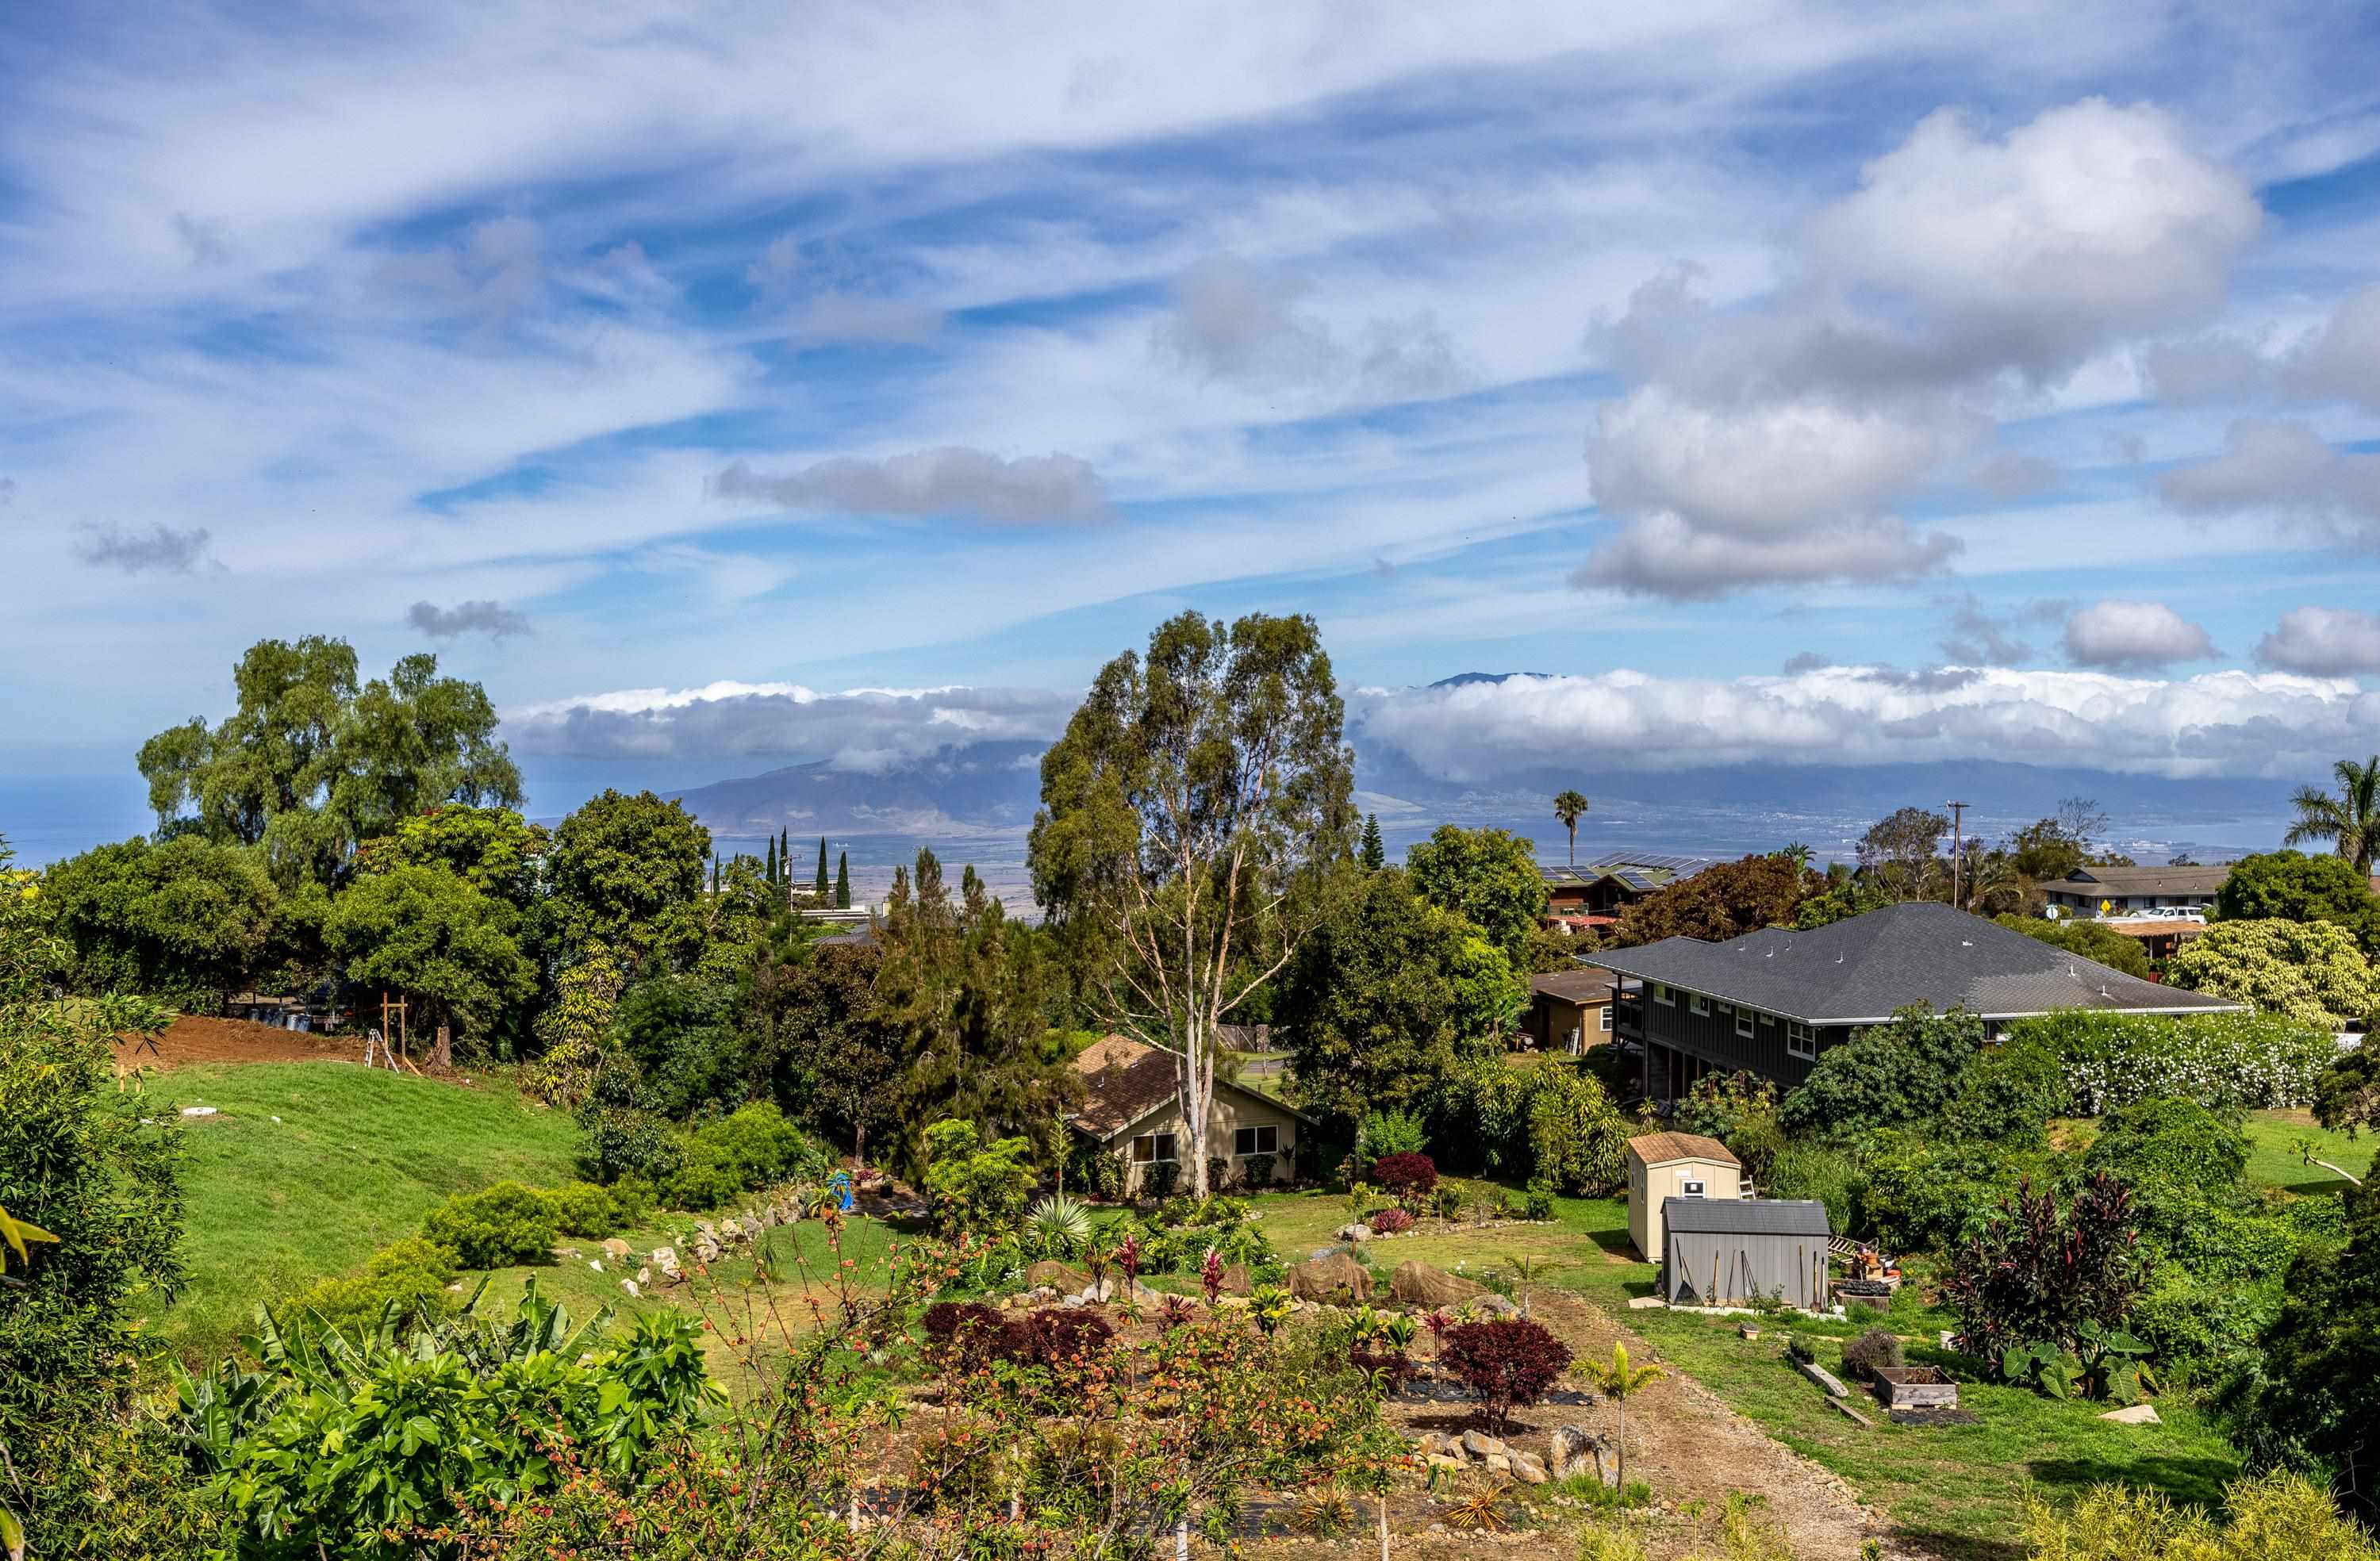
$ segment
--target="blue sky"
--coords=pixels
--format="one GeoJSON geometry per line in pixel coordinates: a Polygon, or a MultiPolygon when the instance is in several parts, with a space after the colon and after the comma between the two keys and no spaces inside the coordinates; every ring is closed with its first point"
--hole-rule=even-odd
{"type": "Polygon", "coordinates": [[[2380,97],[2368,6],[2017,4],[1120,7],[1082,4],[527,6],[483,0],[364,13],[225,5],[8,9],[0,26],[0,496],[20,652],[0,692],[18,777],[120,771],[148,732],[228,706],[230,663],[265,635],[343,634],[375,670],[419,647],[488,685],[533,773],[716,774],[815,756],[865,768],[964,735],[1047,735],[1097,665],[1180,608],[1316,613],[1366,733],[1457,778],[1564,748],[1622,766],[1990,756],[2186,775],[2301,777],[2371,743],[2380,668],[2380,97]],[[1471,668],[1550,675],[1436,694],[1413,687],[1471,668]]]}

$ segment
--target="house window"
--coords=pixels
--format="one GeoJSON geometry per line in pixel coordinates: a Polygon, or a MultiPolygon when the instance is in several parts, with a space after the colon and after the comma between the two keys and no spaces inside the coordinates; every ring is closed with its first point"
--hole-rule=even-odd
{"type": "Polygon", "coordinates": [[[1672,989],[1662,984],[1655,983],[1651,988],[1654,999],[1658,1003],[1666,1006],[1675,1006],[1675,995],[1672,989]]]}
{"type": "Polygon", "coordinates": [[[1735,1034],[1739,1038],[1751,1038],[1755,1034],[1755,1017],[1752,1011],[1738,1008],[1735,1013],[1735,1034]]]}
{"type": "Polygon", "coordinates": [[[1790,1057],[1804,1059],[1815,1059],[1817,1051],[1815,1033],[1809,1025],[1797,1021],[1791,1021],[1787,1026],[1786,1050],[1790,1057]]]}
{"type": "Polygon", "coordinates": [[[1700,1016],[1708,1016],[1710,1010],[1709,998],[1700,994],[1689,994],[1689,1009],[1694,1014],[1700,1016]]]}
{"type": "Polygon", "coordinates": [[[1278,1153],[1278,1127],[1274,1124],[1265,1124],[1257,1126],[1237,1128],[1234,1132],[1233,1155],[1242,1156],[1258,1154],[1271,1155],[1278,1153]]]}
{"type": "Polygon", "coordinates": [[[1609,1034],[1613,1030],[1613,1010],[1611,1005],[1606,1004],[1599,1009],[1599,1027],[1602,1032],[1609,1034]]]}
{"type": "Polygon", "coordinates": [[[1778,1023],[1777,1015],[1763,1012],[1759,1017],[1760,1023],[1764,1027],[1774,1028],[1778,1023]]]}
{"type": "Polygon", "coordinates": [[[1681,1196],[1690,1198],[1702,1198],[1706,1196],[1706,1183],[1698,1179],[1682,1181],[1681,1196]]]}
{"type": "Polygon", "coordinates": [[[1132,1141],[1133,1159],[1142,1164],[1177,1160],[1177,1135],[1172,1132],[1158,1132],[1139,1135],[1132,1141]]]}

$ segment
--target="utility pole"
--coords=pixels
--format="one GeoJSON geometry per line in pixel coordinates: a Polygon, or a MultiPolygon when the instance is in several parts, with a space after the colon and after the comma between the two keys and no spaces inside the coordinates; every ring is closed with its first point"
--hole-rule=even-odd
{"type": "Polygon", "coordinates": [[[1961,894],[1961,877],[1963,863],[1962,817],[1964,808],[1970,805],[1958,801],[1952,801],[1946,804],[1953,812],[1954,846],[1953,867],[1953,889],[1952,903],[1959,908],[1964,909],[1961,894]]]}

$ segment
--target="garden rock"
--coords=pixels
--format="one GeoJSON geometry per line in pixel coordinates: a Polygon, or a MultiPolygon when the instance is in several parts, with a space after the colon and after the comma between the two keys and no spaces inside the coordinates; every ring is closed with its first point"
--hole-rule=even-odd
{"type": "Polygon", "coordinates": [[[1484,1285],[1415,1260],[1408,1260],[1397,1265],[1390,1285],[1390,1297],[1399,1301],[1431,1308],[1457,1306],[1488,1292],[1484,1285]]]}
{"type": "Polygon", "coordinates": [[[1356,1301],[1368,1301],[1373,1286],[1370,1272],[1346,1252],[1336,1252],[1293,1266],[1288,1275],[1290,1293],[1296,1299],[1318,1301],[1337,1300],[1342,1289],[1356,1301]]]}
{"type": "Polygon", "coordinates": [[[1541,1484],[1548,1482],[1548,1475],[1545,1465],[1533,1455],[1513,1448],[1507,1453],[1512,1473],[1525,1483],[1541,1484]]]}
{"type": "Polygon", "coordinates": [[[1341,1241],[1357,1243],[1372,1240],[1375,1233],[1367,1225],[1357,1223],[1342,1227],[1335,1233],[1335,1239],[1341,1241]]]}
{"type": "Polygon", "coordinates": [[[615,1260],[624,1260],[629,1255],[631,1249],[626,1241],[615,1237],[607,1239],[601,1244],[601,1250],[605,1255],[615,1260]]]}
{"type": "Polygon", "coordinates": [[[1598,1482],[1604,1479],[1603,1467],[1604,1439],[1581,1425],[1567,1424],[1554,1427],[1548,1434],[1548,1460],[1552,1478],[1560,1480],[1585,1471],[1590,1463],[1598,1482]]]}
{"type": "Polygon", "coordinates": [[[1221,1279],[1220,1289],[1223,1295],[1244,1297],[1252,1294],[1253,1285],[1245,1264],[1232,1264],[1226,1268],[1221,1279]]]}
{"type": "Polygon", "coordinates": [[[1088,1276],[1073,1269],[1062,1263],[1047,1259],[1034,1262],[1026,1273],[1026,1282],[1028,1289],[1049,1288],[1064,1294],[1078,1294],[1090,1287],[1091,1281],[1088,1276]]]}
{"type": "Polygon", "coordinates": [[[2154,1424],[2162,1423],[2154,1405],[2139,1404],[2104,1413],[2098,1418],[2120,1424],[2154,1424]]]}
{"type": "Polygon", "coordinates": [[[1508,1450],[1506,1444],[1500,1440],[1475,1430],[1466,1430],[1462,1435],[1462,1445],[1468,1455],[1483,1459],[1506,1454],[1508,1450]]]}
{"type": "Polygon", "coordinates": [[[1508,1474],[1512,1472],[1513,1465],[1509,1454],[1489,1454],[1483,1461],[1485,1468],[1491,1473],[1508,1474]]]}
{"type": "Polygon", "coordinates": [[[1523,1311],[1520,1305],[1509,1298],[1492,1291],[1486,1291],[1471,1299],[1470,1303],[1475,1309],[1488,1316],[1497,1317],[1510,1317],[1521,1315],[1523,1311]]]}

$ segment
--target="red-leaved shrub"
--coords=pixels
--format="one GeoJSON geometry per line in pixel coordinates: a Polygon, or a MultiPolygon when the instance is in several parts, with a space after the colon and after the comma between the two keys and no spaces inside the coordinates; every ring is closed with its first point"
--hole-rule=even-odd
{"type": "Polygon", "coordinates": [[[1435,1162],[1427,1155],[1415,1151],[1383,1156],[1373,1163],[1371,1180],[1402,1203],[1428,1196],[1436,1188],[1439,1178],[1435,1162]]]}
{"type": "Polygon", "coordinates": [[[1114,1329],[1105,1319],[1087,1311],[1052,1308],[1035,1311],[1005,1325],[999,1346],[1000,1356],[1017,1364],[1052,1369],[1084,1363],[1103,1353],[1114,1337],[1114,1329]]]}
{"type": "Polygon", "coordinates": [[[972,1301],[940,1301],[927,1308],[921,1322],[930,1349],[943,1354],[965,1370],[978,1366],[1001,1352],[1007,1324],[999,1312],[991,1306],[972,1301]]]}
{"type": "Polygon", "coordinates": [[[1572,1361],[1571,1350],[1539,1324],[1524,1319],[1511,1318],[1465,1324],[1445,1330],[1439,1359],[1479,1399],[1490,1430],[1501,1430],[1512,1409],[1536,1403],[1572,1361]]]}

